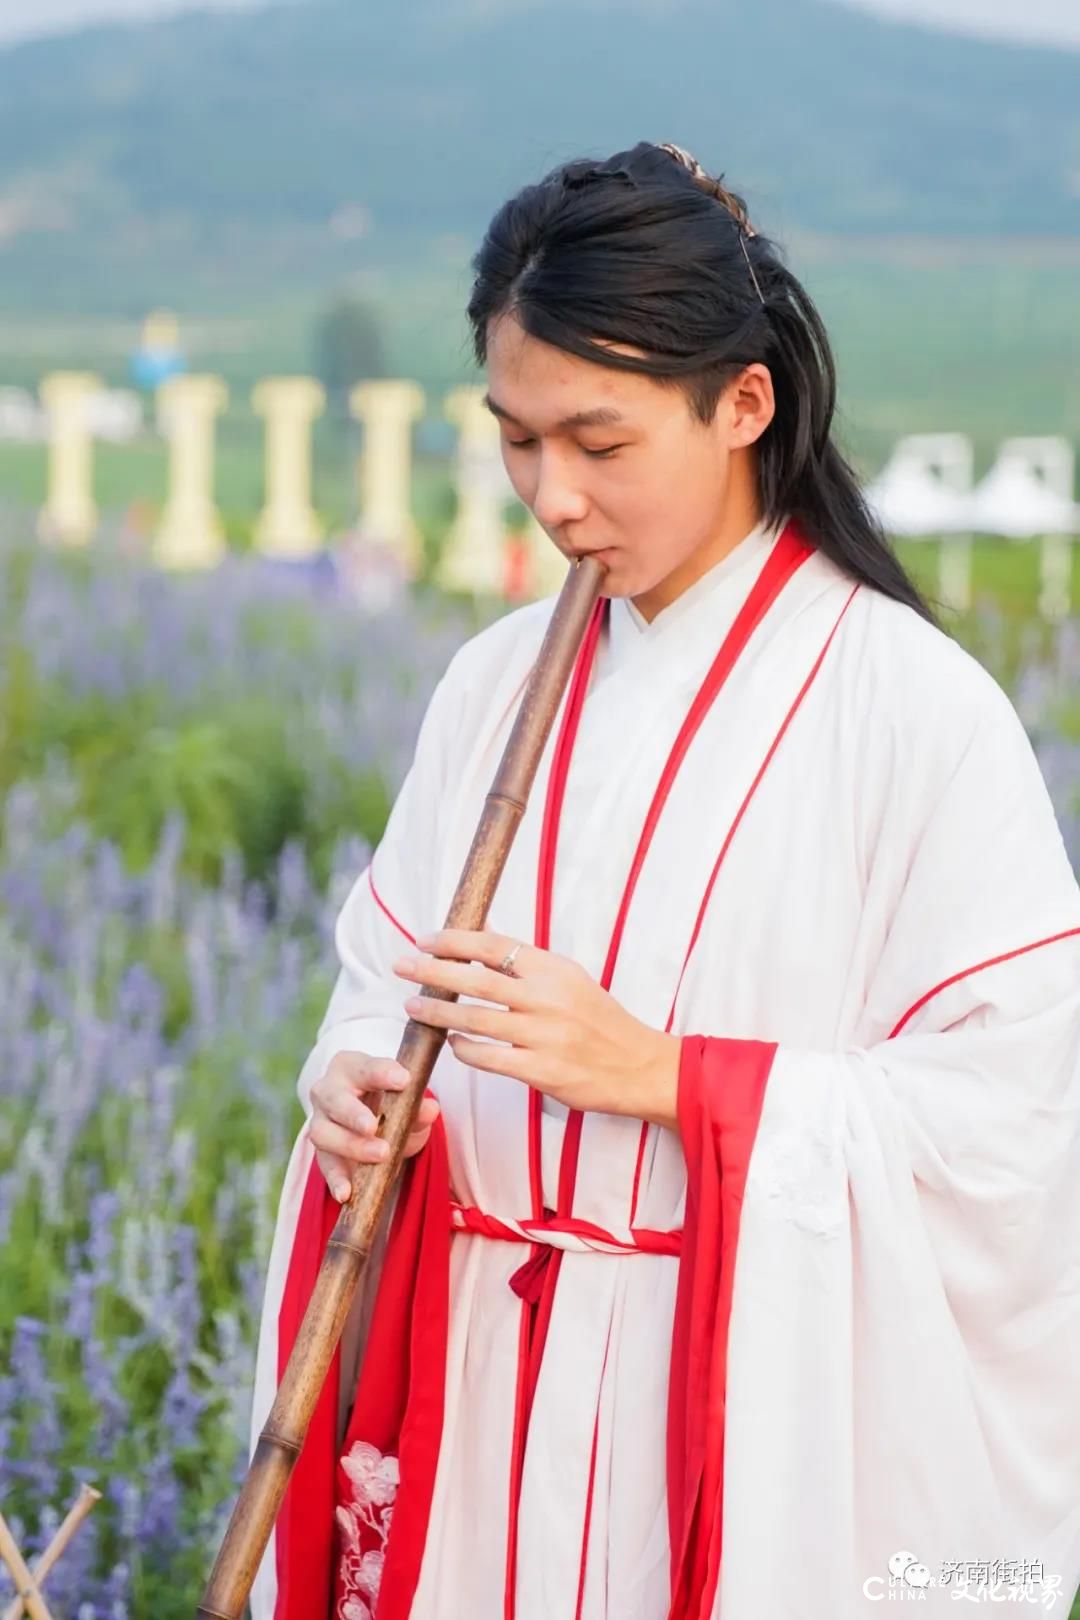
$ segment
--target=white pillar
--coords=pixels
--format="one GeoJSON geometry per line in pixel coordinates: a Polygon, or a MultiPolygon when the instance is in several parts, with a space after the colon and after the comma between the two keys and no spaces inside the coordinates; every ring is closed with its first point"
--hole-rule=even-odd
{"type": "Polygon", "coordinates": [[[1069,615],[1071,600],[1073,549],[1072,533],[1079,508],[1073,505],[1075,472],[1075,455],[1072,443],[1062,435],[1027,441],[1034,464],[1040,467],[1046,488],[1062,502],[1063,511],[1072,521],[1069,531],[1049,532],[1043,537],[1040,552],[1040,584],[1039,611],[1049,622],[1059,622],[1069,615]]]}
{"type": "Polygon", "coordinates": [[[159,429],[168,438],[170,450],[167,497],[155,544],[155,556],[162,565],[180,567],[212,566],[220,560],[225,550],[223,527],[213,499],[214,441],[215,418],[227,402],[227,388],[220,376],[204,375],[177,375],[163,382],[157,391],[159,429]]]}
{"type": "MultiPolygon", "coordinates": [[[[974,541],[971,532],[950,532],[941,538],[938,561],[939,593],[945,604],[958,614],[968,613],[972,603],[974,541]]],[[[931,464],[935,467],[945,488],[960,497],[969,497],[974,481],[974,448],[969,436],[961,434],[913,436],[911,443],[923,444],[931,464]]]]}
{"type": "Polygon", "coordinates": [[[88,400],[103,387],[100,377],[84,372],[54,372],[41,379],[40,398],[49,420],[49,445],[46,500],[38,519],[38,537],[68,545],[85,545],[96,531],[98,516],[93,496],[93,443],[88,416],[88,400]]]}
{"type": "Polygon", "coordinates": [[[1068,616],[1071,604],[1072,544],[1071,537],[1063,534],[1051,534],[1043,537],[1040,550],[1040,593],[1038,603],[1040,615],[1052,622],[1059,622],[1068,616]]]}
{"type": "Polygon", "coordinates": [[[498,423],[483,403],[483,389],[473,384],[455,389],[444,400],[444,415],[459,428],[456,462],[457,511],[445,541],[438,569],[438,581],[444,588],[481,594],[502,594],[505,563],[505,508],[515,493],[503,466],[498,423]]]}
{"type": "Polygon", "coordinates": [[[276,556],[299,558],[310,556],[321,548],[322,530],[311,502],[312,444],[312,424],[325,405],[325,391],[317,381],[308,377],[267,377],[258,383],[250,396],[254,411],[265,418],[264,463],[265,503],[257,521],[254,538],[257,549],[276,556]]]}
{"type": "Polygon", "coordinates": [[[939,550],[938,567],[939,593],[944,602],[956,613],[966,613],[971,607],[973,563],[973,538],[969,535],[956,535],[950,534],[942,537],[939,550]]]}
{"type": "Polygon", "coordinates": [[[407,576],[414,579],[421,569],[423,540],[411,510],[412,426],[424,411],[425,397],[422,388],[408,380],[390,379],[364,382],[351,390],[349,397],[350,412],[363,426],[363,441],[358,470],[361,531],[390,547],[402,564],[407,576]]]}

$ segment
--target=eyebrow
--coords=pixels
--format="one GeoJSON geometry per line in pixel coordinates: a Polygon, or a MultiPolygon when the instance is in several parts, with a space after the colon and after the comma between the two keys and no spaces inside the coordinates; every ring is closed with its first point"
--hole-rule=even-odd
{"type": "MultiPolygon", "coordinates": [[[[590,410],[577,412],[564,418],[555,424],[556,430],[617,424],[625,420],[621,413],[612,407],[597,407],[590,410]]],[[[483,403],[494,416],[515,422],[520,426],[525,425],[489,394],[485,393],[483,403]]]]}

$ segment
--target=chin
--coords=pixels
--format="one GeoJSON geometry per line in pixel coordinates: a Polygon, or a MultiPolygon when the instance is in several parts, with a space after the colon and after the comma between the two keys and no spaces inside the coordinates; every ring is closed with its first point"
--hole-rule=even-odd
{"type": "Polygon", "coordinates": [[[622,598],[635,599],[645,594],[648,588],[638,582],[625,582],[619,578],[604,583],[603,594],[615,598],[622,598]]]}
{"type": "Polygon", "coordinates": [[[604,594],[614,597],[636,597],[648,590],[650,586],[626,566],[617,563],[608,570],[602,587],[604,594]]]}

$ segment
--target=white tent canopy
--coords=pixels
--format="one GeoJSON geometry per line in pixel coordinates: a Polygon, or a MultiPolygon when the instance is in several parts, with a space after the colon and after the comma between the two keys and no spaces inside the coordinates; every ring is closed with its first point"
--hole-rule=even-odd
{"type": "Polygon", "coordinates": [[[863,493],[888,534],[902,538],[936,538],[940,541],[939,586],[942,599],[961,612],[971,607],[972,535],[976,533],[1019,540],[1041,539],[1039,607],[1046,618],[1058,621],[1068,614],[1071,594],[1072,536],[1080,531],[1080,506],[1073,500],[1074,456],[1071,444],[1064,438],[1015,438],[1004,441],[988,474],[974,489],[972,443],[964,434],[915,435],[900,440],[881,474],[863,493]]]}
{"type": "Polygon", "coordinates": [[[893,535],[913,538],[965,532],[970,528],[967,503],[973,476],[973,453],[970,439],[960,434],[913,435],[901,439],[878,477],[863,493],[885,529],[893,535]]]}
{"type": "Polygon", "coordinates": [[[973,492],[969,502],[969,527],[975,532],[1024,539],[1047,535],[1067,535],[1080,531],[1080,509],[1072,498],[1073,474],[1073,450],[1067,439],[1008,439],[1001,444],[994,466],[973,492]]]}

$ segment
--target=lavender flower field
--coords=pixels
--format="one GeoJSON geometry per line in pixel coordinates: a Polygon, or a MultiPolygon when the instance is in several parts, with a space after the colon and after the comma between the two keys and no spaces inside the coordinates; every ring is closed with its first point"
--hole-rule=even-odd
{"type": "MultiPolygon", "coordinates": [[[[77,1620],[171,1619],[192,1614],[245,1462],[254,1333],[280,1178],[301,1117],[293,1086],[326,1004],[333,976],[332,926],[348,886],[364,863],[407,766],[426,700],[454,648],[475,626],[463,610],[421,593],[408,607],[367,616],[325,576],[233,559],[209,577],[167,577],[140,560],[101,552],[62,556],[12,541],[0,549],[0,1227],[0,1503],[29,1554],[41,1549],[84,1478],[105,1494],[45,1587],[54,1615],[77,1620]]],[[[964,632],[1012,692],[1038,750],[1075,866],[1080,866],[1080,727],[1068,696],[1080,689],[1080,636],[1074,623],[1049,636],[1037,626],[1010,626],[987,606],[964,632]]]]}
{"type": "Polygon", "coordinates": [[[105,1494],[46,1585],[53,1615],[85,1619],[192,1614],[244,1462],[255,1325],[280,1176],[301,1117],[293,1085],[332,986],[332,923],[407,766],[427,696],[468,627],[449,610],[365,616],[310,579],[237,565],[204,580],[172,580],[130,560],[60,558],[13,547],[5,553],[0,701],[3,800],[0,871],[0,1502],[26,1552],[41,1550],[83,1478],[105,1494]]]}

